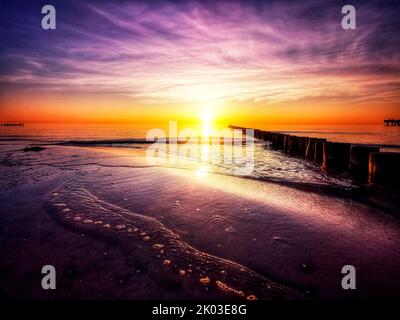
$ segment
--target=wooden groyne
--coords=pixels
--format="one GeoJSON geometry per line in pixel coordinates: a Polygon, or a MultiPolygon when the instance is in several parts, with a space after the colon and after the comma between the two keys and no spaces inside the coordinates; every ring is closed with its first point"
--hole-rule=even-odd
{"type": "MultiPolygon", "coordinates": [[[[400,193],[400,153],[396,152],[380,152],[380,148],[376,146],[326,141],[328,139],[299,136],[277,132],[264,131],[258,129],[254,129],[254,138],[265,141],[269,141],[272,149],[280,151],[290,156],[300,158],[314,163],[320,166],[323,172],[330,175],[347,174],[355,181],[363,185],[370,187],[377,187],[400,193]]],[[[252,128],[247,128],[230,125],[229,128],[242,130],[243,134],[246,134],[246,130],[252,128]]]]}
{"type": "Polygon", "coordinates": [[[400,120],[391,119],[388,119],[384,120],[385,127],[386,126],[400,126],[400,120]]]}

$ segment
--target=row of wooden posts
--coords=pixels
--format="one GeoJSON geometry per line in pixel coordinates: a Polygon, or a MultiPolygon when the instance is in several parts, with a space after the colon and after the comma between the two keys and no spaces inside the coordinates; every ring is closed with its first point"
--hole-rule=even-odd
{"type": "MultiPolygon", "coordinates": [[[[254,137],[260,140],[269,141],[272,149],[281,151],[290,156],[301,158],[319,165],[324,173],[335,175],[344,173],[348,174],[357,182],[371,186],[377,186],[391,189],[392,190],[399,190],[400,178],[400,153],[394,152],[380,152],[380,148],[376,146],[336,142],[327,141],[327,139],[306,137],[293,135],[277,132],[266,131],[254,129],[254,137]]],[[[246,128],[233,126],[229,127],[233,129],[240,129],[245,133],[246,128]]]]}
{"type": "Polygon", "coordinates": [[[388,119],[384,120],[385,127],[386,126],[400,126],[400,120],[391,119],[388,119]]]}

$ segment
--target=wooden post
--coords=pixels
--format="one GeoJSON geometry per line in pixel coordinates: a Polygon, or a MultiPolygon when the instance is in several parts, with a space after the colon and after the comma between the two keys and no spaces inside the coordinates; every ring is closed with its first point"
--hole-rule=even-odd
{"type": "Polygon", "coordinates": [[[323,161],[321,169],[325,172],[334,174],[342,172],[348,170],[349,165],[350,153],[350,149],[351,145],[349,143],[327,142],[323,142],[323,161]]]}
{"type": "Polygon", "coordinates": [[[383,187],[388,188],[394,190],[400,191],[400,172],[399,168],[400,162],[400,153],[396,152],[376,152],[370,153],[369,160],[369,177],[368,181],[370,185],[383,187]]]}
{"type": "Polygon", "coordinates": [[[370,146],[366,145],[352,145],[350,152],[350,158],[349,167],[351,174],[352,178],[357,181],[363,183],[367,183],[369,174],[369,157],[370,153],[375,152],[379,152],[379,147],[370,146]]]}

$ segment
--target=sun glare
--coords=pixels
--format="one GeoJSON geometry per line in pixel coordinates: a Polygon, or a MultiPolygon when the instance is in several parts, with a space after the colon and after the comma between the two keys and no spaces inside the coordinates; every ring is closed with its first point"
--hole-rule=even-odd
{"type": "Polygon", "coordinates": [[[209,110],[205,110],[202,115],[203,124],[204,123],[210,123],[212,120],[213,116],[211,111],[209,110]]]}
{"type": "Polygon", "coordinates": [[[203,177],[207,175],[209,171],[209,167],[205,166],[201,166],[201,168],[200,166],[196,172],[196,176],[199,177],[203,177]]]}
{"type": "Polygon", "coordinates": [[[212,133],[212,123],[213,115],[211,111],[212,110],[207,109],[205,110],[204,110],[201,117],[202,117],[202,128],[201,132],[202,136],[210,136],[212,133]]]}

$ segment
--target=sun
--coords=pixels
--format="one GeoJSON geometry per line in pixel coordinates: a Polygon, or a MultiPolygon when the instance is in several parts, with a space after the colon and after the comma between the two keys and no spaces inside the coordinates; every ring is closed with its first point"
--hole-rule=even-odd
{"type": "Polygon", "coordinates": [[[197,111],[197,116],[199,127],[200,133],[202,137],[210,137],[214,135],[218,135],[219,133],[218,129],[220,128],[221,124],[221,119],[224,107],[224,101],[220,100],[210,101],[205,101],[204,103],[200,103],[196,105],[197,111]]]}
{"type": "Polygon", "coordinates": [[[212,123],[213,115],[210,109],[205,109],[202,114],[201,116],[202,120],[202,124],[201,131],[202,136],[210,136],[212,133],[212,123]]]}
{"type": "Polygon", "coordinates": [[[211,110],[207,109],[203,111],[202,116],[203,123],[209,123],[211,122],[213,118],[213,114],[212,114],[211,110]]]}

